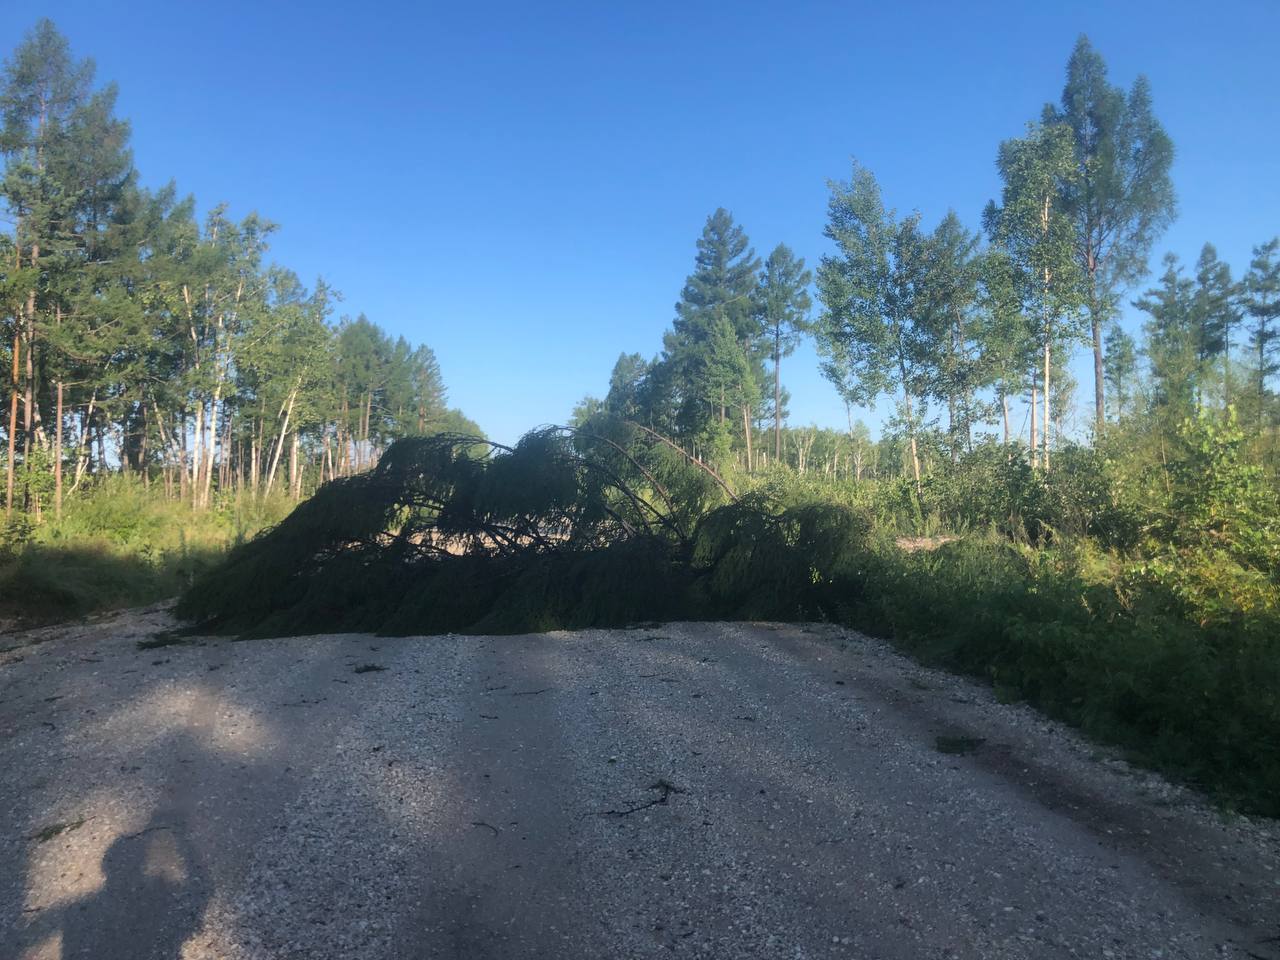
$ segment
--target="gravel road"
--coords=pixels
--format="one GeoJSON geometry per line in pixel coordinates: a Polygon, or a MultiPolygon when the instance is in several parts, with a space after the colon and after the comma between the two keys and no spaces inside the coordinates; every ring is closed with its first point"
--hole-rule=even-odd
{"type": "Polygon", "coordinates": [[[7,958],[613,958],[1280,958],[1280,824],[1221,816],[1190,793],[1127,765],[1023,707],[998,704],[984,688],[914,665],[881,643],[838,628],[732,624],[686,624],[528,636],[389,639],[350,635],[238,643],[220,638],[140,651],[136,642],[171,624],[162,608],[0,639],[0,957],[7,958]]]}

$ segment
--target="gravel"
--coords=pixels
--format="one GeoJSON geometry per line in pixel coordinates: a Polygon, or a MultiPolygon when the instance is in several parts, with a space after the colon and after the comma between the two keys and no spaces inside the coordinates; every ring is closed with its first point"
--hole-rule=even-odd
{"type": "Polygon", "coordinates": [[[999,704],[984,687],[912,664],[881,642],[828,626],[692,624],[514,637],[378,638],[351,634],[241,643],[214,637],[145,650],[136,644],[173,624],[163,607],[0,639],[0,956],[28,958],[618,957],[913,958],[1280,958],[1280,824],[1221,814],[1193,793],[1139,770],[1022,706],[999,704]]]}

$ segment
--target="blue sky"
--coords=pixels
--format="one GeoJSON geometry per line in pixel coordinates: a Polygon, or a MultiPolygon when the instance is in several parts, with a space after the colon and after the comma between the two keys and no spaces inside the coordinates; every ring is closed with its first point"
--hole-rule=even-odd
{"type": "MultiPolygon", "coordinates": [[[[453,402],[501,441],[540,423],[563,421],[582,394],[602,392],[619,351],[657,352],[706,215],[719,205],[732,210],[762,254],[783,240],[814,264],[822,253],[827,179],[846,178],[854,155],[878,175],[890,205],[920,211],[931,225],[951,206],[973,227],[996,190],[995,149],[1060,94],[1067,57],[1078,33],[1087,32],[1123,85],[1141,71],[1151,78],[1156,109],[1176,143],[1180,218],[1158,245],[1193,261],[1206,238],[1240,271],[1252,245],[1280,233],[1280,111],[1274,50],[1280,19],[1277,0],[1032,3],[546,3],[542,4],[57,2],[11,3],[0,17],[0,49],[11,50],[38,16],[48,15],[121,91],[119,112],[133,122],[135,157],[145,182],[156,186],[172,177],[206,207],[227,200],[237,215],[256,209],[282,225],[272,255],[307,279],[322,274],[345,295],[342,312],[359,313],[437,351],[453,402]]],[[[794,421],[843,426],[845,411],[805,346],[784,367],[794,421]]],[[[1081,402],[1090,396],[1087,367],[1077,363],[1081,402]]]]}

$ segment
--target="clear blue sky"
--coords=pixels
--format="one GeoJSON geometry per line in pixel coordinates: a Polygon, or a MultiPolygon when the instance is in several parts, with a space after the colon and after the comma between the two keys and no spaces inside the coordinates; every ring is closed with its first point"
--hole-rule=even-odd
{"type": "MultiPolygon", "coordinates": [[[[874,169],[892,206],[919,209],[931,224],[951,206],[973,227],[996,188],[995,148],[1060,93],[1067,56],[1078,33],[1087,32],[1125,86],[1141,71],[1150,76],[1157,111],[1176,142],[1180,218],[1159,245],[1192,260],[1208,238],[1239,273],[1252,245],[1280,232],[1280,117],[1276,65],[1278,0],[1031,3],[880,2],[804,3],[335,3],[9,2],[0,17],[0,49],[11,50],[39,15],[48,15],[121,91],[120,112],[133,122],[136,161],[147,184],[175,180],[205,207],[225,199],[236,214],[256,209],[282,225],[272,255],[307,279],[321,274],[346,295],[341,308],[436,349],[454,402],[502,441],[538,423],[563,421],[582,394],[601,394],[619,351],[657,352],[706,215],[718,205],[730,209],[762,253],[784,240],[814,264],[822,253],[827,179],[847,177],[853,155],[874,169]]],[[[784,367],[795,422],[844,425],[844,409],[805,347],[784,367]]],[[[1080,364],[1081,399],[1091,383],[1080,364]]]]}

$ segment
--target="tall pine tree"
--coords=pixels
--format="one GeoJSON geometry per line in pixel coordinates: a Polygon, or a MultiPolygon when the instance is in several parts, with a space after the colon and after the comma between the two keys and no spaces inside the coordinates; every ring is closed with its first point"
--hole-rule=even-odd
{"type": "Polygon", "coordinates": [[[782,444],[781,427],[783,402],[780,369],[781,358],[791,355],[803,334],[810,330],[809,313],[812,304],[807,290],[813,276],[805,267],[803,258],[797,258],[786,244],[779,244],[768,257],[759,277],[756,292],[756,307],[766,346],[771,354],[773,369],[774,459],[780,463],[782,459],[782,444]]]}
{"type": "MultiPolygon", "coordinates": [[[[727,429],[728,411],[758,396],[759,370],[758,327],[754,313],[754,293],[759,262],[742,227],[721,207],[708,217],[697,243],[694,271],[690,274],[681,293],[671,331],[665,336],[663,362],[676,407],[674,420],[683,435],[704,443],[727,429]]],[[[743,443],[750,440],[749,427],[743,443]]]]}
{"type": "Polygon", "coordinates": [[[1250,319],[1250,334],[1249,345],[1255,362],[1255,382],[1258,423],[1262,424],[1266,415],[1268,392],[1268,380],[1280,372],[1280,267],[1280,238],[1275,238],[1254,248],[1250,268],[1243,282],[1245,309],[1250,319]]]}

